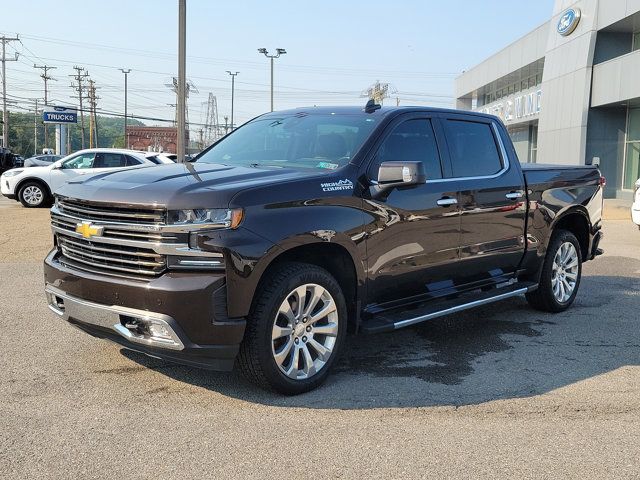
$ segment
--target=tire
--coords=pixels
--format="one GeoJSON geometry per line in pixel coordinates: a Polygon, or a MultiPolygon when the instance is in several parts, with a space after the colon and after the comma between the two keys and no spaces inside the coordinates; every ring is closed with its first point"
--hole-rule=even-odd
{"type": "Polygon", "coordinates": [[[236,362],[241,372],[252,382],[265,389],[288,395],[296,395],[316,388],[325,381],[341,352],[347,329],[347,309],[343,293],[338,283],[326,270],[313,265],[290,262],[276,267],[262,283],[247,321],[246,331],[236,362]],[[303,302],[298,303],[298,298],[303,298],[303,302]]]}
{"type": "Polygon", "coordinates": [[[582,270],[582,254],[579,242],[571,232],[564,230],[558,230],[552,236],[544,262],[538,289],[526,294],[526,299],[533,308],[543,311],[555,313],[564,311],[571,306],[575,299],[579,288],[582,270]],[[566,262],[563,258],[563,253],[566,253],[566,262]]]}
{"type": "Polygon", "coordinates": [[[18,198],[24,207],[29,208],[39,208],[47,205],[49,201],[49,195],[48,190],[44,187],[42,183],[34,181],[28,181],[20,187],[18,194],[18,198]]]}

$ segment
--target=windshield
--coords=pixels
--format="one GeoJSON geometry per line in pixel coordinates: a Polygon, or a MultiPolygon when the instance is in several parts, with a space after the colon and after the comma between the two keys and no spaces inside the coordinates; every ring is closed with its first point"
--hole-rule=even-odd
{"type": "Polygon", "coordinates": [[[349,163],[376,125],[376,120],[370,116],[358,115],[320,115],[296,114],[291,116],[259,118],[247,124],[220,141],[212,148],[198,157],[197,162],[212,163],[234,166],[273,167],[328,170],[335,170],[349,163]]]}

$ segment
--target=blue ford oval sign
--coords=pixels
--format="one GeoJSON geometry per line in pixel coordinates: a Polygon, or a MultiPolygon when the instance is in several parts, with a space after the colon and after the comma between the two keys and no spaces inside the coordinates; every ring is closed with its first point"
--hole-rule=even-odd
{"type": "Polygon", "coordinates": [[[563,13],[560,18],[558,22],[557,29],[558,33],[563,36],[567,36],[571,34],[576,28],[579,22],[581,17],[581,13],[580,9],[576,8],[570,8],[563,13]]]}

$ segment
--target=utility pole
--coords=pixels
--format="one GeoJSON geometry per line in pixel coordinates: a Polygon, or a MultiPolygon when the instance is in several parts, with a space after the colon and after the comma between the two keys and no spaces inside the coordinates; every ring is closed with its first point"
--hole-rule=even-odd
{"type": "Polygon", "coordinates": [[[224,116],[225,122],[225,136],[226,134],[227,136],[229,127],[228,122],[229,117],[228,116],[224,116]]]}
{"type": "MultiPolygon", "coordinates": [[[[281,48],[276,48],[276,55],[270,55],[266,48],[259,48],[258,52],[263,54],[270,59],[271,75],[271,112],[275,111],[274,110],[274,59],[279,57],[287,53],[285,49],[281,48]]],[[[233,127],[233,121],[232,123],[232,129],[233,127]]]]}
{"type": "MultiPolygon", "coordinates": [[[[34,64],[34,68],[43,70],[43,72],[40,76],[44,81],[44,102],[45,110],[48,105],[48,80],[57,81],[53,77],[48,76],[48,71],[58,68],[56,67],[44,65],[41,66],[34,64]]],[[[45,148],[48,148],[48,128],[47,124],[43,124],[44,126],[44,144],[45,148]]]]}
{"type": "Polygon", "coordinates": [[[83,79],[87,78],[88,74],[83,67],[78,66],[74,66],[73,69],[76,70],[76,75],[69,75],[77,81],[77,85],[71,85],[78,93],[79,106],[81,121],[81,148],[84,149],[85,147],[85,126],[84,122],[83,101],[83,90],[84,88],[82,84],[83,79]]]}
{"type": "Polygon", "coordinates": [[[34,120],[34,156],[37,155],[37,143],[38,143],[37,139],[38,129],[37,131],[38,113],[38,100],[36,97],[35,101],[34,120]]]}
{"type": "Polygon", "coordinates": [[[2,57],[0,60],[2,64],[2,85],[3,107],[3,147],[8,148],[9,144],[8,140],[9,124],[9,117],[7,107],[6,84],[6,61],[18,61],[18,53],[16,52],[14,58],[8,59],[6,56],[6,45],[13,41],[19,41],[19,37],[11,37],[1,36],[0,41],[2,44],[2,57]]]}
{"type": "Polygon", "coordinates": [[[124,134],[125,148],[129,149],[129,139],[127,131],[128,101],[127,99],[128,95],[128,75],[131,71],[131,69],[119,69],[124,75],[124,87],[125,91],[124,100],[124,134]]]}
{"type": "MultiPolygon", "coordinates": [[[[233,132],[234,126],[234,92],[235,76],[237,76],[239,72],[232,73],[231,71],[225,71],[231,76],[232,80],[231,101],[231,129],[233,132]]],[[[272,111],[273,109],[273,104],[272,106],[272,111]]]]}
{"type": "Polygon", "coordinates": [[[97,122],[97,116],[96,112],[97,102],[95,82],[91,79],[87,81],[89,82],[88,94],[90,105],[90,148],[98,147],[97,122]]]}
{"type": "Polygon", "coordinates": [[[184,164],[185,156],[186,118],[185,119],[186,96],[186,0],[179,0],[178,51],[178,63],[177,102],[177,152],[177,161],[184,164]]]}

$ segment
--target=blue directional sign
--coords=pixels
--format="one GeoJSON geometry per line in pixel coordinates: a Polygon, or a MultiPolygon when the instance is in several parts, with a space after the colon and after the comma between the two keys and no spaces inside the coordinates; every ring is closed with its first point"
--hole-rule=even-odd
{"type": "Polygon", "coordinates": [[[43,123],[67,124],[71,123],[73,124],[77,123],[77,110],[72,108],[60,107],[55,107],[47,106],[43,112],[43,123]]]}

